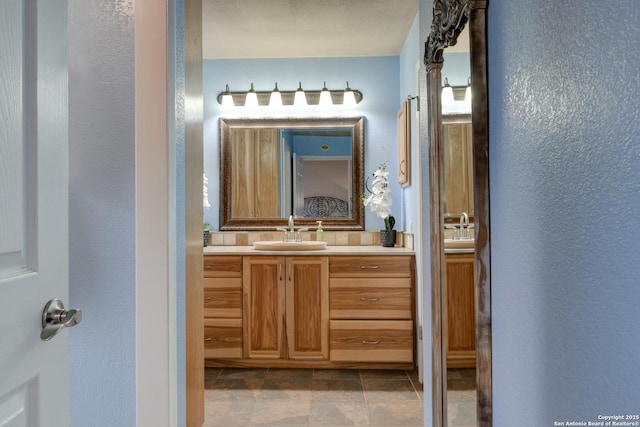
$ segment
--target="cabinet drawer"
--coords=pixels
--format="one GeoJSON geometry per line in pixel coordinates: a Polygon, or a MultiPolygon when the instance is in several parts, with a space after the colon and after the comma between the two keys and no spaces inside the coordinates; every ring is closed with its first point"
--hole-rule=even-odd
{"type": "Polygon", "coordinates": [[[204,256],[203,275],[203,277],[242,277],[242,256],[215,256],[204,256]]]}
{"type": "Polygon", "coordinates": [[[242,317],[242,278],[203,278],[204,292],[204,318],[238,318],[242,317]]]}
{"type": "Polygon", "coordinates": [[[242,358],[242,319],[205,319],[204,324],[204,354],[205,358],[242,358]]]}
{"type": "Polygon", "coordinates": [[[332,320],[330,324],[330,361],[359,362],[413,362],[413,326],[412,321],[402,321],[332,320]]]}
{"type": "Polygon", "coordinates": [[[330,319],[412,319],[411,279],[407,278],[391,278],[387,279],[373,278],[368,279],[356,278],[351,279],[343,278],[332,278],[331,282],[330,297],[330,319]]]}
{"type": "Polygon", "coordinates": [[[330,277],[411,277],[412,265],[412,257],[408,256],[335,256],[330,258],[330,277]]]}

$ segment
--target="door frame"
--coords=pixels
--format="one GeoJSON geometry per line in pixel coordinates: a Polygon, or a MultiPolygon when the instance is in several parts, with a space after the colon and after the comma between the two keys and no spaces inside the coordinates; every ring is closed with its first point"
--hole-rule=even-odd
{"type": "Polygon", "coordinates": [[[179,417],[185,415],[187,427],[200,427],[204,421],[204,353],[202,315],[202,186],[203,172],[202,121],[202,0],[166,0],[165,7],[158,7],[157,2],[137,2],[135,6],[135,149],[136,311],[136,425],[176,426],[181,424],[179,417]],[[178,306],[182,289],[184,285],[184,306],[178,306]],[[182,143],[182,158],[178,158],[178,147],[182,143]],[[184,87],[178,80],[184,72],[184,87]],[[184,325],[186,331],[178,331],[177,325],[184,325]],[[186,344],[180,344],[181,336],[185,336],[186,344]],[[178,141],[183,129],[184,141],[178,141]],[[187,348],[182,360],[183,345],[187,348]]]}

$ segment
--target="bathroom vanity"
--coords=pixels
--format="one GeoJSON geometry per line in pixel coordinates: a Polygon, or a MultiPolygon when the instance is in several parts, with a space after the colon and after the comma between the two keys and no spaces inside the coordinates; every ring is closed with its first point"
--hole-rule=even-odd
{"type": "Polygon", "coordinates": [[[211,246],[204,249],[205,365],[210,366],[351,368],[367,368],[412,369],[414,365],[415,303],[414,297],[415,259],[413,252],[402,248],[385,248],[377,246],[328,246],[325,250],[309,251],[259,251],[250,246],[211,246]]]}

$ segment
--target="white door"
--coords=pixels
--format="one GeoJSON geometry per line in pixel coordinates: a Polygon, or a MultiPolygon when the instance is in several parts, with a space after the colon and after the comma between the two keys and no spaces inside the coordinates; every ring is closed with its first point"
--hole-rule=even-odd
{"type": "Polygon", "coordinates": [[[66,28],[67,0],[0,0],[0,302],[0,426],[69,426],[69,392],[68,331],[63,330],[47,342],[41,340],[43,308],[50,299],[57,298],[68,304],[68,133],[66,28]]]}

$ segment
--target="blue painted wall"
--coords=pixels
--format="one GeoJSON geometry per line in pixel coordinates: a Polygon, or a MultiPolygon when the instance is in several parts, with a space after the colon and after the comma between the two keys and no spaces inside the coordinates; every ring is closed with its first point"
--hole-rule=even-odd
{"type": "Polygon", "coordinates": [[[640,230],[635,221],[640,208],[640,2],[633,0],[598,1],[584,0],[577,9],[575,2],[533,0],[525,2],[490,2],[488,10],[488,44],[490,124],[491,241],[494,425],[552,426],[555,421],[598,421],[598,415],[638,414],[640,398],[640,280],[640,230]]]}
{"type": "MultiPolygon", "coordinates": [[[[417,184],[419,180],[418,172],[419,158],[419,142],[418,138],[419,132],[417,111],[418,99],[412,99],[410,108],[411,134],[410,164],[411,168],[411,185],[402,190],[402,218],[395,218],[403,225],[403,229],[415,233],[418,217],[417,193],[419,188],[417,184]]],[[[416,67],[420,65],[419,18],[417,14],[406,39],[399,58],[400,62],[400,89],[398,95],[398,109],[402,102],[409,96],[414,97],[418,96],[417,72],[416,67]]]]}
{"type": "MultiPolygon", "coordinates": [[[[396,123],[396,113],[399,107],[399,57],[358,57],[353,58],[254,59],[250,60],[206,60],[204,64],[204,168],[209,181],[209,189],[211,208],[205,210],[204,219],[216,230],[219,226],[219,143],[219,117],[224,116],[251,116],[244,110],[239,108],[237,113],[222,112],[216,96],[229,84],[232,90],[248,90],[251,82],[257,90],[271,90],[277,80],[280,90],[292,90],[298,87],[298,81],[302,82],[302,88],[320,90],[325,80],[329,89],[343,89],[349,81],[349,86],[363,92],[363,100],[353,109],[337,108],[330,110],[309,109],[296,111],[294,116],[365,116],[365,176],[371,174],[380,163],[386,163],[392,177],[397,174],[396,123]]],[[[392,182],[393,215],[400,219],[401,206],[400,187],[392,182]]],[[[365,228],[376,230],[383,227],[383,221],[372,214],[367,207],[365,211],[365,228]]],[[[266,110],[260,110],[260,116],[273,115],[266,110]]],[[[402,229],[404,225],[399,222],[396,228],[402,229]]]]}

